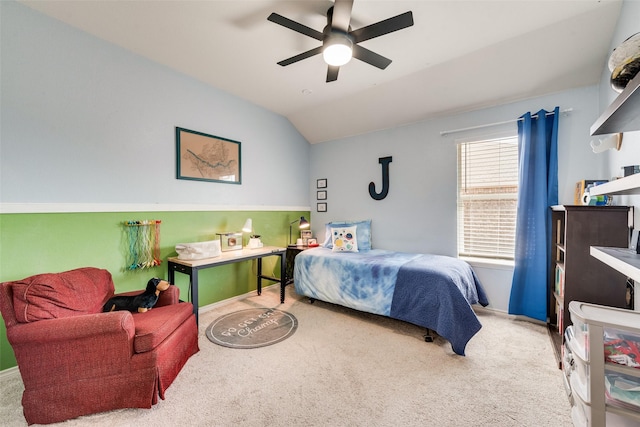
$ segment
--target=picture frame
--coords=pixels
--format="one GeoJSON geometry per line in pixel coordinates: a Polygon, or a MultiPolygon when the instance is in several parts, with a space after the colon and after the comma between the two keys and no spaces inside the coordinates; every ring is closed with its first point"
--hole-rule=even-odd
{"type": "Polygon", "coordinates": [[[317,200],[326,200],[327,198],[327,191],[323,190],[319,190],[321,191],[317,191],[317,200]]]}
{"type": "Polygon", "coordinates": [[[241,142],[178,127],[176,127],[176,178],[178,179],[236,184],[241,184],[241,142]]]}
{"type": "Polygon", "coordinates": [[[327,188],[327,179],[325,178],[321,179],[317,179],[317,187],[318,189],[327,188]]]}
{"type": "Polygon", "coordinates": [[[327,203],[323,203],[325,202],[321,203],[317,203],[317,212],[327,212],[327,203]]]}
{"type": "Polygon", "coordinates": [[[227,232],[225,233],[215,233],[219,236],[221,244],[221,251],[223,252],[235,250],[242,250],[242,240],[243,234],[236,232],[227,232]]]}

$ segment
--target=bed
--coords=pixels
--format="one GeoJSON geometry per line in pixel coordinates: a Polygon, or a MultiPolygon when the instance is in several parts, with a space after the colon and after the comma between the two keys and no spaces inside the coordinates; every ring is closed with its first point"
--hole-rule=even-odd
{"type": "MultiPolygon", "coordinates": [[[[455,353],[464,356],[467,343],[482,327],[472,307],[473,304],[488,305],[487,296],[471,267],[464,261],[449,256],[397,252],[379,249],[371,249],[366,245],[361,245],[365,250],[337,251],[326,242],[321,246],[300,252],[295,258],[294,283],[297,294],[313,299],[336,304],[361,311],[385,316],[404,321],[432,330],[450,342],[455,353]]],[[[355,232],[355,227],[349,228],[355,232]]]]}

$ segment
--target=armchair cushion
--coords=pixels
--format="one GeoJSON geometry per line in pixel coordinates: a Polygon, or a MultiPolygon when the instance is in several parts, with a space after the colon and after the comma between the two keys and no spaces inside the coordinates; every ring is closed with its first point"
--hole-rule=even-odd
{"type": "Polygon", "coordinates": [[[135,353],[142,353],[150,351],[156,348],[162,342],[192,315],[193,305],[185,303],[176,304],[154,308],[144,313],[133,313],[133,317],[135,325],[134,349],[135,353]]]}
{"type": "Polygon", "coordinates": [[[107,270],[89,267],[53,274],[39,274],[13,283],[13,301],[16,318],[19,323],[26,323],[49,319],[69,317],[85,314],[98,313],[102,311],[102,306],[114,293],[114,287],[111,275],[107,270]]]}

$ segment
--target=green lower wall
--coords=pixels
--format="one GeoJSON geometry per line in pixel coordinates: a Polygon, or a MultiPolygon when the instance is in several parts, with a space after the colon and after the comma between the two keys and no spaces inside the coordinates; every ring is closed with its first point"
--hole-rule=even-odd
{"type": "MultiPolygon", "coordinates": [[[[304,215],[309,219],[309,211],[207,211],[203,212],[135,212],[77,213],[0,214],[0,282],[22,279],[31,275],[50,272],[59,272],[79,267],[90,266],[107,269],[113,276],[116,292],[143,289],[151,277],[167,277],[166,258],[176,255],[175,244],[214,240],[217,232],[240,231],[247,218],[252,218],[254,233],[260,235],[264,245],[286,246],[289,238],[289,224],[304,215]],[[161,219],[161,265],[148,269],[131,271],[126,268],[128,245],[125,220],[161,219]]],[[[206,305],[249,292],[256,289],[256,260],[231,264],[201,271],[199,277],[199,306],[206,305]]],[[[0,327],[0,371],[17,365],[11,346],[7,341],[5,325],[3,321],[0,327]]],[[[280,277],[278,257],[268,257],[263,260],[263,272],[280,277]]],[[[177,273],[175,283],[180,289],[182,299],[190,299],[187,275],[177,273]]],[[[245,245],[248,237],[245,233],[244,239],[245,245]]]]}

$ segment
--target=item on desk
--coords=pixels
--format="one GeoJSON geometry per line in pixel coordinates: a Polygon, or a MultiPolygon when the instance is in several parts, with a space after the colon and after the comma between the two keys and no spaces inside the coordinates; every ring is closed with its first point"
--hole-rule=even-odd
{"type": "Polygon", "coordinates": [[[242,233],[232,232],[228,232],[224,233],[215,233],[219,235],[221,247],[221,251],[225,251],[240,250],[242,249],[242,233]]]}
{"type": "Polygon", "coordinates": [[[312,236],[312,231],[310,230],[301,230],[302,246],[306,246],[308,245],[308,241],[312,236]]]}
{"type": "Polygon", "coordinates": [[[259,236],[257,237],[251,237],[249,240],[248,247],[251,249],[255,249],[262,248],[263,246],[263,244],[260,239],[259,236]]]}
{"type": "Polygon", "coordinates": [[[299,246],[303,246],[303,240],[302,238],[298,238],[296,241],[296,245],[299,246]]]}
{"type": "Polygon", "coordinates": [[[589,190],[597,184],[591,184],[587,186],[587,187],[585,192],[582,197],[582,204],[588,206],[607,206],[612,205],[613,200],[611,196],[605,195],[590,195],[589,190]]]}
{"type": "Polygon", "coordinates": [[[583,205],[588,206],[608,206],[612,205],[612,197],[607,195],[601,195],[591,196],[588,194],[583,194],[583,205]]]}
{"type": "Polygon", "coordinates": [[[625,166],[621,169],[623,169],[624,177],[629,176],[640,172],[640,165],[633,165],[629,166],[625,166]]]}
{"type": "Polygon", "coordinates": [[[582,180],[577,182],[575,189],[574,198],[574,205],[583,205],[583,197],[588,187],[592,185],[596,185],[608,182],[607,180],[582,180]]]}
{"type": "Polygon", "coordinates": [[[176,245],[175,248],[179,259],[184,260],[195,260],[216,257],[221,255],[221,243],[218,239],[217,240],[209,241],[193,243],[181,243],[176,245]]]}

